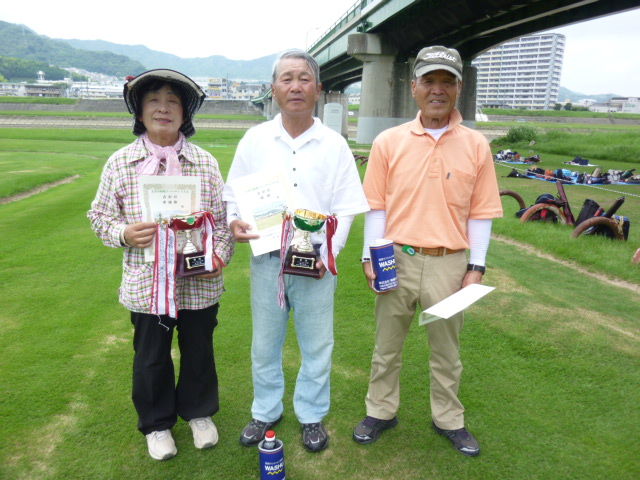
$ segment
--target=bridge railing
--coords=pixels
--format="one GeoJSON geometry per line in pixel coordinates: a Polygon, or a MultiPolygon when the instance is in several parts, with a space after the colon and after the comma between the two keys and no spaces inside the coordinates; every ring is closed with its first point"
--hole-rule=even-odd
{"type": "Polygon", "coordinates": [[[359,0],[351,6],[333,25],[314,42],[308,50],[311,51],[319,44],[329,37],[333,35],[334,33],[356,17],[360,15],[361,11],[369,5],[373,3],[379,3],[381,0],[359,0]]]}

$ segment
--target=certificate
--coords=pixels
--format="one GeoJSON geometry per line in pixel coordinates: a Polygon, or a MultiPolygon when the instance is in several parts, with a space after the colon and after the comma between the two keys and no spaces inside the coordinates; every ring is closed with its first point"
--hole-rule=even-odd
{"type": "Polygon", "coordinates": [[[424,325],[442,319],[447,319],[456,314],[462,311],[495,289],[496,288],[475,283],[469,285],[422,312],[419,319],[419,325],[424,325]]]}
{"type": "MultiPolygon", "coordinates": [[[[201,181],[199,176],[139,176],[139,196],[142,209],[143,221],[159,223],[173,216],[189,214],[200,210],[201,194],[201,181]]],[[[149,247],[145,248],[145,262],[151,262],[155,259],[154,244],[149,247]]]]}
{"type": "Polygon", "coordinates": [[[228,184],[232,190],[242,219],[252,226],[251,233],[258,234],[259,238],[249,240],[253,255],[255,256],[276,250],[280,250],[281,244],[282,214],[287,210],[287,206],[291,204],[292,193],[284,172],[259,172],[235,179],[228,184]]]}

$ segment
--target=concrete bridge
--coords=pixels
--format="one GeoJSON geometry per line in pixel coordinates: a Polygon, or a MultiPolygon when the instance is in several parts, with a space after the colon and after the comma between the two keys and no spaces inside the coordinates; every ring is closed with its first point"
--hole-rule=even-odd
{"type": "MultiPolygon", "coordinates": [[[[370,143],[379,132],[414,117],[416,110],[410,91],[411,65],[419,49],[425,46],[438,44],[456,48],[465,62],[464,86],[459,106],[466,121],[475,119],[475,94],[476,72],[470,61],[480,53],[509,39],[536,32],[640,7],[639,0],[493,0],[359,0],[318,40],[310,47],[309,52],[319,61],[326,98],[324,102],[341,102],[346,107],[346,99],[339,94],[349,85],[358,81],[362,83],[357,142],[370,143]]],[[[346,112],[344,126],[346,132],[346,112]]]]}

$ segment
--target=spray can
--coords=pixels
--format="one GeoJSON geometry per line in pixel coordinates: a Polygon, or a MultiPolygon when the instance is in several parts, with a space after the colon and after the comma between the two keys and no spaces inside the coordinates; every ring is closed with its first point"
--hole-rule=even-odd
{"type": "Polygon", "coordinates": [[[272,429],[265,433],[265,438],[258,444],[261,480],[285,480],[286,477],[285,472],[284,447],[282,440],[276,438],[276,434],[272,429]]]}
{"type": "Polygon", "coordinates": [[[374,287],[375,291],[380,292],[397,289],[398,285],[397,270],[393,244],[390,240],[384,239],[378,239],[370,245],[371,264],[373,269],[376,274],[376,278],[374,282],[374,287]]]}

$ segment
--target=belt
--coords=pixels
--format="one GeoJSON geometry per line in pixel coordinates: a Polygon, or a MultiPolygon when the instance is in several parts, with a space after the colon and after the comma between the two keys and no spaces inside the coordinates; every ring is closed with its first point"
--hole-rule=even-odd
{"type": "Polygon", "coordinates": [[[426,247],[415,247],[401,244],[397,244],[402,247],[407,247],[411,248],[415,252],[423,255],[436,256],[443,256],[457,253],[462,252],[466,249],[449,249],[445,247],[432,247],[434,248],[426,247]]]}

